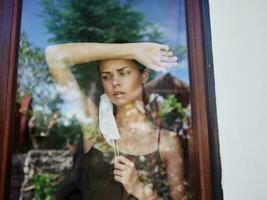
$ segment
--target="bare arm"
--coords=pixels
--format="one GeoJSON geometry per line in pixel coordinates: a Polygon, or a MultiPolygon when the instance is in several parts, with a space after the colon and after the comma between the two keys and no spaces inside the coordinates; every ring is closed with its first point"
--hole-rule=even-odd
{"type": "Polygon", "coordinates": [[[161,139],[160,150],[162,159],[165,164],[166,164],[168,177],[168,181],[170,188],[170,196],[175,200],[181,200],[185,199],[184,175],[184,168],[183,151],[182,147],[180,143],[179,138],[177,138],[176,133],[167,131],[168,130],[164,130],[161,135],[161,139]]]}
{"type": "Polygon", "coordinates": [[[94,43],[68,43],[64,44],[61,44],[47,47],[46,50],[47,60],[55,60],[60,61],[67,65],[86,63],[92,61],[104,59],[113,59],[117,58],[126,59],[134,59],[133,56],[133,52],[134,50],[131,43],[127,44],[114,44],[94,43]]]}
{"type": "Polygon", "coordinates": [[[77,64],[81,63],[84,58],[84,54],[83,49],[79,50],[79,46],[85,46],[79,43],[77,44],[63,44],[51,46],[47,47],[45,51],[46,60],[51,74],[60,95],[63,99],[65,103],[69,104],[73,109],[78,120],[80,124],[84,124],[89,120],[86,118],[91,118],[95,124],[97,121],[97,116],[98,110],[94,102],[85,95],[81,90],[76,80],[69,67],[70,65],[77,64]],[[77,62],[72,62],[72,60],[75,61],[77,62]]]}
{"type": "Polygon", "coordinates": [[[52,69],[54,67],[49,64],[55,62],[59,62],[65,65],[70,65],[84,63],[97,60],[106,59],[117,59],[115,58],[124,59],[134,59],[141,63],[147,67],[158,71],[165,67],[175,66],[177,58],[173,56],[172,52],[170,51],[168,46],[160,44],[154,43],[127,43],[121,44],[89,43],[67,43],[47,47],[45,52],[46,54],[47,62],[52,69]]]}

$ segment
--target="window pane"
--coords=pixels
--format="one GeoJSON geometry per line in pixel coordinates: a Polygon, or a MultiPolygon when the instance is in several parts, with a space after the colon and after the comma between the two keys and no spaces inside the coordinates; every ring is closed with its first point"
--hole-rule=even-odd
{"type": "Polygon", "coordinates": [[[16,127],[15,148],[12,157],[12,171],[10,199],[51,199],[55,197],[59,199],[137,199],[144,196],[157,196],[166,199],[194,199],[194,188],[190,188],[189,155],[189,147],[191,127],[190,87],[187,48],[185,9],[185,2],[181,0],[150,0],[146,1],[134,0],[102,0],[98,1],[44,0],[37,1],[23,0],[17,87],[16,127]],[[177,60],[177,66],[173,66],[177,60]]]}

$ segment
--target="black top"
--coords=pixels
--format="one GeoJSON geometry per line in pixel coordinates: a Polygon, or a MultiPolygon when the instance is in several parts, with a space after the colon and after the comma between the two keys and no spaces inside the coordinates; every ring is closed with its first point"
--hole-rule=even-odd
{"type": "MultiPolygon", "coordinates": [[[[76,193],[79,197],[76,196],[72,199],[93,200],[134,200],[135,198],[127,193],[122,184],[114,180],[114,163],[113,165],[114,156],[114,152],[103,152],[93,147],[89,152],[78,158],[75,169],[73,171],[70,176],[65,179],[59,189],[56,195],[56,199],[68,199],[76,193]]],[[[167,179],[166,167],[160,158],[159,147],[156,151],[142,156],[137,156],[124,154],[123,155],[135,163],[135,167],[138,172],[140,180],[147,185],[148,184],[165,200],[171,199],[169,195],[169,189],[167,179]]]]}

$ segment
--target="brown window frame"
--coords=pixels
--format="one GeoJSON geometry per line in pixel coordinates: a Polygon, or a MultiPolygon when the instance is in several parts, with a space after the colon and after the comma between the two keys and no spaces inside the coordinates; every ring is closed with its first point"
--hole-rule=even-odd
{"type": "MultiPolygon", "coordinates": [[[[191,141],[189,145],[189,162],[191,174],[191,183],[197,190],[197,198],[201,200],[223,199],[221,183],[221,168],[219,146],[216,110],[215,88],[213,66],[212,58],[208,0],[185,0],[186,4],[188,44],[190,83],[191,87],[192,117],[192,126],[191,141]]],[[[17,63],[20,23],[22,0],[0,0],[0,164],[0,199],[8,199],[9,189],[12,143],[17,139],[12,137],[14,118],[15,99],[17,68],[17,63]]]]}

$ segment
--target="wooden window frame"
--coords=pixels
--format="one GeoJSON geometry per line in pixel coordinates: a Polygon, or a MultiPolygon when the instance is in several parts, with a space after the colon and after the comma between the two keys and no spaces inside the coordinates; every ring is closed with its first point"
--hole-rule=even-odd
{"type": "MultiPolygon", "coordinates": [[[[197,189],[196,193],[197,199],[204,200],[218,199],[219,200],[223,199],[223,194],[221,184],[221,168],[219,146],[217,122],[216,110],[215,87],[212,57],[209,8],[208,0],[185,0],[186,4],[188,44],[189,64],[192,110],[192,128],[191,139],[189,145],[189,162],[191,178],[191,184],[197,189]]],[[[17,72],[17,61],[22,0],[0,0],[0,164],[0,199],[8,199],[9,190],[12,144],[14,139],[12,134],[14,125],[15,101],[16,82],[17,72]]]]}

